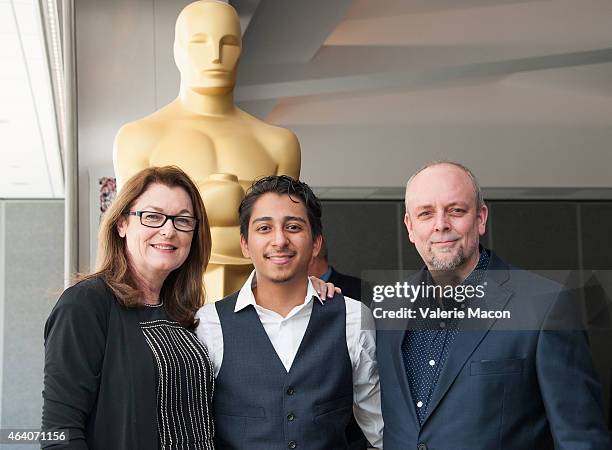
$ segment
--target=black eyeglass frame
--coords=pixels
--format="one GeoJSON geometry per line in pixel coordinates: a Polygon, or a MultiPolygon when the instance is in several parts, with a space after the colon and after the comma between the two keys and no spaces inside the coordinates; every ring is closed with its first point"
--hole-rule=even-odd
{"type": "Polygon", "coordinates": [[[171,220],[173,226],[177,231],[186,232],[192,232],[196,230],[200,221],[196,218],[191,216],[179,215],[170,215],[166,214],[156,211],[127,211],[123,214],[130,216],[138,216],[140,220],[141,225],[150,228],[161,228],[165,225],[168,220],[171,220]],[[146,213],[157,214],[165,217],[165,219],[160,225],[156,226],[149,225],[142,222],[142,216],[146,213]],[[179,229],[174,222],[176,218],[186,218],[195,220],[195,224],[192,229],[188,230],[179,229]]]}

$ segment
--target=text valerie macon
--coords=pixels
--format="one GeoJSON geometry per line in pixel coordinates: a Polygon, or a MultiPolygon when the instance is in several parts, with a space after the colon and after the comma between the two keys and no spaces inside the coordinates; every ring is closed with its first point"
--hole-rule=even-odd
{"type": "Polygon", "coordinates": [[[394,310],[387,310],[381,307],[373,307],[372,312],[375,319],[419,319],[417,318],[436,320],[445,320],[473,318],[478,319],[510,319],[511,315],[510,311],[498,311],[486,310],[479,307],[468,307],[464,309],[455,308],[449,309],[438,307],[421,307],[415,309],[404,307],[394,310]]]}

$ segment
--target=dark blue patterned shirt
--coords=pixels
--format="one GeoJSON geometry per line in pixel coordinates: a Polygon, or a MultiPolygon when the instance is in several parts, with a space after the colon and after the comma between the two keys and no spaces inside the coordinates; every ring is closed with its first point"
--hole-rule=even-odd
{"type": "MultiPolygon", "coordinates": [[[[418,319],[411,321],[410,329],[406,331],[402,346],[402,356],[419,423],[422,424],[427,415],[429,403],[444,364],[457,334],[457,320],[436,321],[435,325],[417,315],[418,319]]],[[[474,270],[462,284],[476,285],[482,282],[489,263],[490,255],[488,250],[481,248],[480,258],[474,270]]],[[[467,300],[459,304],[462,308],[466,307],[467,300]]],[[[431,278],[428,272],[428,282],[431,283],[431,278]]],[[[458,304],[451,300],[452,303],[458,304]]]]}

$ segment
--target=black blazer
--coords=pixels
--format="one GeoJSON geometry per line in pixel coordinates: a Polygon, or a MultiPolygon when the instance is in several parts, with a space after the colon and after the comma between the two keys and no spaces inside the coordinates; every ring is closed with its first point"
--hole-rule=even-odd
{"type": "Polygon", "coordinates": [[[610,436],[604,420],[600,386],[595,376],[585,333],[578,329],[562,329],[558,327],[576,305],[558,284],[529,272],[508,266],[492,253],[485,280],[487,284],[484,300],[488,310],[505,310],[524,321],[509,328],[500,320],[490,319],[478,329],[461,330],[455,339],[432,395],[426,418],[420,427],[403,363],[401,349],[404,334],[411,322],[406,321],[404,327],[393,330],[382,330],[383,326],[377,323],[377,351],[381,384],[382,410],[385,424],[384,450],[403,450],[410,448],[445,450],[537,449],[542,450],[605,450],[611,449],[610,436]]]}
{"type": "Polygon", "coordinates": [[[357,300],[362,301],[362,280],[359,278],[337,272],[332,266],[331,268],[331,274],[328,281],[332,283],[336,286],[342,288],[342,294],[353,299],[357,300]]]}
{"type": "Polygon", "coordinates": [[[64,291],[51,313],[45,326],[45,365],[43,399],[42,430],[49,431],[68,428],[70,441],[66,449],[150,449],[159,447],[157,427],[156,382],[152,354],[145,341],[139,323],[137,311],[124,308],[116,301],[112,292],[102,279],[97,278],[80,282],[64,291]]]}

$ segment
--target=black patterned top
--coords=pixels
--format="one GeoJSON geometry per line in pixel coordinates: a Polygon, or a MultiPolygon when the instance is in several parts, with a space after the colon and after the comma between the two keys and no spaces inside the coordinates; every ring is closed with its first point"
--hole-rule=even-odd
{"type": "Polygon", "coordinates": [[[154,356],[157,386],[157,419],[160,448],[164,450],[213,450],[214,425],[211,407],[214,387],[214,377],[211,364],[206,349],[194,334],[176,322],[169,320],[163,305],[144,307],[139,316],[143,319],[140,323],[146,342],[154,356]]]}

